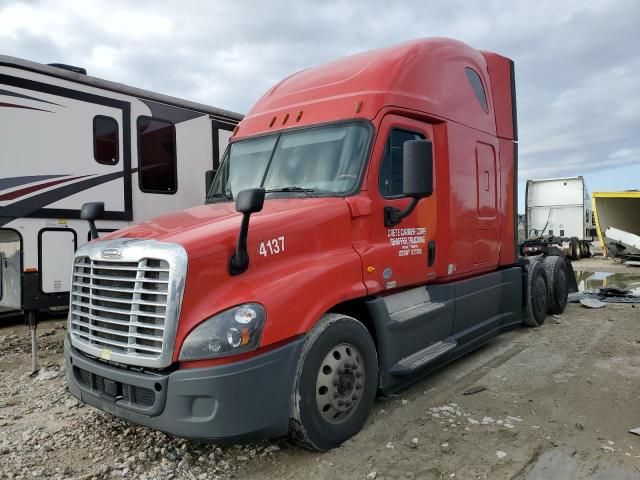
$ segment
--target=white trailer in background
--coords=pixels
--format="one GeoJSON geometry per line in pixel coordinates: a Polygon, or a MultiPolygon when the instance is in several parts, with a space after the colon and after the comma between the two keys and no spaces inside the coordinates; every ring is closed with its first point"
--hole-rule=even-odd
{"type": "Polygon", "coordinates": [[[205,172],[216,168],[236,125],[242,117],[235,113],[87,76],[83,70],[75,67],[45,65],[0,55],[0,311],[19,310],[31,312],[47,308],[68,306],[72,261],[75,249],[89,240],[89,225],[78,216],[84,202],[100,201],[105,203],[105,212],[100,222],[101,231],[110,231],[168,212],[201,204],[205,196],[205,172]]]}
{"type": "Polygon", "coordinates": [[[528,180],[526,185],[525,212],[526,237],[529,239],[541,237],[554,237],[557,242],[561,242],[567,254],[573,258],[579,258],[590,255],[590,245],[596,235],[595,219],[591,206],[591,200],[586,186],[582,176],[572,177],[536,180],[528,180]]]}

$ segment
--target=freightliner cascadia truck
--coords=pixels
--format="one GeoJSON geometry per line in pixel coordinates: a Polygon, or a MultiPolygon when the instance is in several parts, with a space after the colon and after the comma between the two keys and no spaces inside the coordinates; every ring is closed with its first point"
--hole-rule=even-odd
{"type": "MultiPolygon", "coordinates": [[[[288,434],[307,448],[327,451],[361,430],[378,394],[390,394],[481,345],[499,333],[523,324],[539,326],[548,312],[560,313],[575,282],[571,266],[558,250],[527,259],[518,257],[516,236],[517,134],[513,61],[450,39],[423,39],[349,57],[293,74],[270,89],[241,121],[210,185],[204,205],[133,225],[90,242],[75,253],[68,330],[65,349],[69,389],[79,400],[133,423],[198,440],[237,442],[288,434]]],[[[93,225],[101,210],[96,203],[84,207],[82,216],[93,225]]]]}

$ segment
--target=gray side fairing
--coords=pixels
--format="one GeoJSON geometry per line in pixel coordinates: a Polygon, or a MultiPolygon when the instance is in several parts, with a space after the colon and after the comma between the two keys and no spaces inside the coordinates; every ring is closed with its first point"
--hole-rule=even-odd
{"type": "Polygon", "coordinates": [[[522,267],[517,266],[442,285],[430,285],[404,292],[386,297],[377,297],[366,302],[372,317],[376,332],[380,371],[379,388],[383,394],[392,393],[414,382],[423,376],[482,345],[500,333],[516,327],[522,323],[522,267]],[[407,367],[422,351],[428,361],[422,362],[413,362],[413,369],[407,367]]]}

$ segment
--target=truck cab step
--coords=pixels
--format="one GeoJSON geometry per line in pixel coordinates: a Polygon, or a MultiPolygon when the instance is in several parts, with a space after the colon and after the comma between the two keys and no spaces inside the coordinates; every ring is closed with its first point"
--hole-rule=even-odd
{"type": "Polygon", "coordinates": [[[413,354],[402,359],[391,368],[391,373],[394,375],[401,376],[408,375],[418,370],[424,366],[455,348],[457,346],[457,342],[453,340],[437,341],[429,346],[413,354]]]}
{"type": "Polygon", "coordinates": [[[402,323],[406,321],[432,313],[445,307],[445,303],[428,301],[427,302],[416,304],[389,314],[391,321],[395,323],[402,323]]]}

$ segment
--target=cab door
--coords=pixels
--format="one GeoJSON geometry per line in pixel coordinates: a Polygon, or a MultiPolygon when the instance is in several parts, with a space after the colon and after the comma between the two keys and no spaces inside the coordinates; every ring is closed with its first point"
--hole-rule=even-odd
{"type": "Polygon", "coordinates": [[[436,216],[436,194],[437,188],[434,183],[434,193],[428,198],[420,199],[412,213],[393,226],[385,226],[385,207],[394,207],[402,210],[410,203],[411,199],[403,195],[403,159],[404,143],[409,140],[424,139],[434,141],[433,129],[432,125],[395,115],[386,115],[381,123],[373,150],[366,184],[371,203],[370,243],[363,249],[359,249],[363,262],[365,280],[369,293],[400,288],[415,284],[425,283],[435,277],[436,252],[435,238],[436,216]]]}

